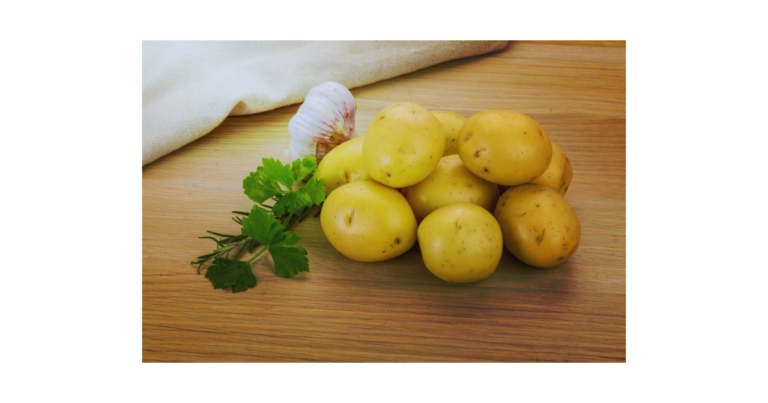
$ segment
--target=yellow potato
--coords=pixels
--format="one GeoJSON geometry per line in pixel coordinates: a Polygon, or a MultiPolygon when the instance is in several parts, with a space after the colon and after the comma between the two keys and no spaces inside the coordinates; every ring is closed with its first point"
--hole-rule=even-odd
{"type": "Polygon", "coordinates": [[[457,113],[449,111],[431,111],[440,122],[446,139],[445,148],[443,155],[444,156],[457,154],[458,150],[457,136],[461,127],[467,119],[467,118],[457,113]]]}
{"type": "Polygon", "coordinates": [[[360,181],[374,181],[367,172],[363,163],[362,150],[364,140],[364,136],[360,136],[345,142],[331,150],[321,161],[317,169],[317,179],[325,179],[326,197],[334,190],[340,186],[348,183],[360,181]]]}
{"type": "Polygon", "coordinates": [[[436,168],[427,178],[415,185],[403,188],[401,191],[405,196],[419,222],[432,212],[442,207],[456,203],[472,203],[480,206],[492,212],[499,197],[498,186],[471,173],[463,164],[457,155],[451,155],[442,158],[436,168]]]}
{"type": "Polygon", "coordinates": [[[508,189],[500,198],[494,214],[502,230],[505,245],[512,254],[525,263],[537,267],[551,267],[564,263],[576,250],[580,241],[581,229],[579,220],[574,210],[564,198],[553,189],[539,184],[525,184],[508,189]]]}
{"type": "Polygon", "coordinates": [[[390,259],[400,255],[410,249],[416,241],[417,224],[413,212],[404,197],[396,190],[372,181],[362,181],[342,185],[332,192],[323,205],[320,219],[323,232],[336,250],[351,259],[364,262],[375,262],[390,259]]]}
{"type": "Polygon", "coordinates": [[[445,281],[460,283],[475,282],[486,278],[492,274],[498,266],[503,250],[502,233],[498,223],[490,213],[481,207],[468,203],[459,203],[440,208],[425,218],[418,228],[418,240],[425,265],[433,274],[445,281]]]}
{"type": "MultiPolygon", "coordinates": [[[[552,160],[546,171],[540,176],[529,182],[547,186],[558,192],[562,197],[568,189],[573,175],[571,163],[567,156],[553,141],[552,144],[552,160]]],[[[499,185],[499,193],[503,194],[510,186],[499,185]]]]}
{"type": "Polygon", "coordinates": [[[374,180],[390,187],[399,188],[416,184],[425,178],[434,170],[443,154],[445,146],[445,136],[439,121],[430,111],[414,103],[405,102],[387,106],[375,116],[366,133],[363,148],[363,159],[367,171],[374,180]]]}
{"type": "Polygon", "coordinates": [[[571,163],[567,156],[553,141],[552,144],[552,160],[546,171],[541,175],[530,182],[543,185],[551,188],[563,196],[567,190],[571,182],[573,174],[571,163]]]}
{"type": "Polygon", "coordinates": [[[513,186],[527,183],[543,174],[549,165],[552,157],[552,149],[550,141],[545,131],[536,121],[525,115],[517,112],[504,110],[491,110],[478,113],[469,118],[459,131],[459,144],[458,155],[470,171],[484,179],[500,185],[513,186]]]}

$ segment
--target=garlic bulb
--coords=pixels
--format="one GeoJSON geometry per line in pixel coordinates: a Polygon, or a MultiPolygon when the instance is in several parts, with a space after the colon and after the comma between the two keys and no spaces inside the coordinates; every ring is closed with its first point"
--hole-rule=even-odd
{"type": "Polygon", "coordinates": [[[352,94],[345,86],[336,82],[329,81],[316,86],[308,92],[303,103],[293,118],[289,121],[288,130],[291,138],[290,153],[291,159],[297,159],[316,155],[318,162],[329,152],[338,145],[355,137],[354,127],[355,123],[356,103],[352,94]]]}

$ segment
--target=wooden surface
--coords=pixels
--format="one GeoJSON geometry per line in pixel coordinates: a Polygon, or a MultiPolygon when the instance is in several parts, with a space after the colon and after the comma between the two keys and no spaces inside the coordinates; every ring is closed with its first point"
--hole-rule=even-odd
{"type": "Polygon", "coordinates": [[[232,233],[238,226],[230,220],[232,210],[249,210],[252,204],[242,191],[242,179],[259,166],[262,157],[284,158],[289,144],[287,125],[298,104],[262,114],[227,118],[222,125],[201,139],[143,168],[143,361],[148,362],[221,362],[244,361],[269,362],[323,361],[342,362],[487,362],[626,362],[625,111],[625,42],[511,42],[503,51],[445,63],[407,75],[352,90],[358,104],[357,131],[364,134],[372,117],[381,109],[395,102],[412,101],[430,109],[454,111],[466,116],[488,109],[509,109],[525,113],[537,120],[573,163],[574,178],[566,197],[580,218],[583,233],[578,251],[563,265],[545,270],[526,266],[506,251],[496,272],[483,282],[461,285],[441,281],[424,267],[418,247],[395,259],[379,263],[358,263],[338,254],[323,235],[318,218],[306,220],[295,228],[309,254],[311,272],[289,280],[275,276],[271,259],[266,253],[252,264],[259,285],[241,294],[212,288],[211,283],[188,262],[212,250],[213,242],[197,238],[209,230],[232,233]]]}

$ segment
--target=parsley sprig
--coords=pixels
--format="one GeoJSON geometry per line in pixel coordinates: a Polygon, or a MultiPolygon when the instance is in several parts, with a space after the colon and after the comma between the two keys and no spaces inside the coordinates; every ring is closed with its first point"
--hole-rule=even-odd
{"type": "Polygon", "coordinates": [[[278,160],[267,158],[262,159],[262,165],[243,180],[244,193],[255,203],[250,212],[232,211],[237,215],[231,219],[241,226],[241,235],[224,234],[211,231],[207,232],[218,237],[207,236],[199,238],[213,240],[218,246],[212,253],[200,256],[191,264],[198,264],[198,274],[202,265],[213,259],[213,263],[207,270],[205,277],[210,279],[215,289],[231,288],[233,293],[244,291],[255,286],[257,282],[251,268],[251,263],[267,250],[273,258],[276,275],[287,278],[302,272],[309,272],[309,268],[306,250],[297,244],[301,237],[289,231],[296,221],[303,221],[313,206],[321,204],[325,199],[324,180],[317,180],[314,175],[317,168],[316,157],[309,157],[284,165],[278,160]],[[250,253],[261,244],[262,249],[248,261],[238,261],[239,256],[247,249],[250,253]],[[228,255],[239,247],[240,248],[231,260],[228,255]],[[274,201],[273,205],[264,204],[268,200],[274,201]],[[297,189],[293,190],[295,184],[297,189]]]}

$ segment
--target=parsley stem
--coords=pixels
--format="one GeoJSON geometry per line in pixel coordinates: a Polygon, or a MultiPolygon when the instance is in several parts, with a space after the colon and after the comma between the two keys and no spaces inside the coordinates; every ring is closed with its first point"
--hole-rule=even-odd
{"type": "Polygon", "coordinates": [[[223,244],[230,244],[239,242],[247,236],[244,235],[240,235],[235,237],[225,239],[220,242],[223,244]]]}
{"type": "Polygon", "coordinates": [[[221,254],[230,250],[236,247],[238,245],[236,244],[234,245],[230,245],[214,250],[214,253],[217,254],[221,254]]]}
{"type": "Polygon", "coordinates": [[[235,235],[230,235],[222,234],[211,231],[205,231],[214,235],[225,237],[235,237],[235,235]]]}
{"type": "Polygon", "coordinates": [[[248,248],[248,241],[251,239],[247,239],[242,241],[238,244],[242,244],[243,245],[235,256],[233,260],[237,260],[242,252],[246,249],[248,248]]]}
{"type": "Polygon", "coordinates": [[[303,216],[300,218],[298,222],[300,223],[309,216],[309,210],[311,210],[311,206],[310,208],[305,209],[304,213],[303,211],[302,214],[303,216]],[[304,214],[305,213],[307,214],[304,214]]]}
{"type": "Polygon", "coordinates": [[[219,241],[212,237],[198,237],[201,239],[210,239],[217,243],[218,246],[220,243],[219,241]]]}
{"type": "MultiPolygon", "coordinates": [[[[287,226],[284,227],[285,232],[286,231],[290,230],[293,224],[299,216],[297,215],[291,215],[290,219],[287,225],[287,226]]],[[[300,212],[300,214],[302,213],[304,212],[300,212]]]]}
{"type": "Polygon", "coordinates": [[[307,209],[305,208],[303,208],[299,213],[296,218],[299,220],[294,221],[293,224],[297,224],[301,222],[302,220],[302,216],[306,213],[307,209]]]}
{"type": "Polygon", "coordinates": [[[261,249],[256,255],[251,258],[248,262],[249,265],[268,248],[266,247],[265,247],[261,249]]]}
{"type": "Polygon", "coordinates": [[[279,219],[280,224],[282,224],[284,228],[285,231],[287,228],[285,224],[286,224],[286,220],[290,220],[292,216],[292,213],[287,213],[279,219]]]}

